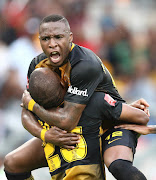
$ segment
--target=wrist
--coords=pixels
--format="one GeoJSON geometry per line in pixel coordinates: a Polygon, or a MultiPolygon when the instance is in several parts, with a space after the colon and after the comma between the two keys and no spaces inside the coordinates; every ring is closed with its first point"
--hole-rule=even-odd
{"type": "Polygon", "coordinates": [[[31,99],[28,104],[28,110],[33,112],[34,105],[37,103],[32,99],[31,99]]]}

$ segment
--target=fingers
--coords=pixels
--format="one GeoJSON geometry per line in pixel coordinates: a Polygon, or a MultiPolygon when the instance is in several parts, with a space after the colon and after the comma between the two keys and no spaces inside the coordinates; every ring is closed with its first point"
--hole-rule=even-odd
{"type": "Polygon", "coordinates": [[[141,127],[139,125],[131,124],[124,124],[120,125],[114,127],[116,128],[120,128],[130,130],[134,130],[138,127],[141,127]]]}
{"type": "Polygon", "coordinates": [[[63,134],[69,133],[65,130],[63,130],[55,126],[53,126],[52,129],[58,131],[60,133],[65,133],[63,134]]]}
{"type": "Polygon", "coordinates": [[[49,135],[48,136],[47,142],[53,143],[54,144],[58,146],[64,147],[65,149],[65,147],[71,149],[75,148],[75,146],[72,146],[77,144],[80,143],[81,136],[77,134],[73,133],[69,133],[66,131],[54,126],[54,127],[51,128],[47,131],[49,135]],[[69,146],[71,147],[68,147],[69,146]]]}
{"type": "Polygon", "coordinates": [[[63,135],[61,136],[66,137],[70,137],[68,138],[72,137],[70,138],[74,137],[79,138],[79,135],[75,133],[69,133],[65,130],[63,130],[55,126],[52,127],[52,128],[57,131],[58,131],[59,134],[60,132],[60,136],[62,132],[63,135]]]}
{"type": "Polygon", "coordinates": [[[126,127],[126,125],[122,124],[124,125],[119,125],[113,127],[115,128],[121,128],[125,129],[126,127]]]}
{"type": "Polygon", "coordinates": [[[144,110],[147,108],[145,105],[139,104],[135,104],[135,107],[139,109],[144,110]]]}
{"type": "Polygon", "coordinates": [[[72,139],[70,140],[80,139],[80,136],[77,134],[71,133],[67,133],[63,135],[63,137],[70,138],[72,139]]]}
{"type": "Polygon", "coordinates": [[[150,118],[150,114],[149,109],[144,109],[144,111],[150,118]]]}
{"type": "Polygon", "coordinates": [[[135,107],[142,110],[149,116],[150,116],[149,109],[148,110],[149,105],[145,99],[142,98],[133,103],[134,107],[135,107]]]}
{"type": "Polygon", "coordinates": [[[66,149],[74,149],[76,147],[74,146],[63,145],[62,147],[66,149]]]}
{"type": "Polygon", "coordinates": [[[145,106],[144,105],[136,104],[135,103],[135,108],[137,108],[143,110],[145,109],[145,106]]]}
{"type": "Polygon", "coordinates": [[[141,105],[145,105],[143,106],[149,107],[149,105],[145,99],[142,98],[139,100],[141,105]]]}
{"type": "Polygon", "coordinates": [[[79,136],[75,137],[66,137],[62,138],[62,140],[64,143],[64,144],[68,145],[66,144],[71,145],[78,144],[80,141],[81,137],[79,136]]]}

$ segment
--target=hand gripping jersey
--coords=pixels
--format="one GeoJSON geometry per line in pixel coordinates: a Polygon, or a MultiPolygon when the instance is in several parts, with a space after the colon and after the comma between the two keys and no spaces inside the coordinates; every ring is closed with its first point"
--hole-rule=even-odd
{"type": "MultiPolygon", "coordinates": [[[[79,143],[74,150],[69,150],[58,147],[51,144],[47,143],[45,147],[45,152],[49,167],[52,177],[63,172],[68,176],[72,174],[72,168],[76,167],[87,166],[85,169],[89,172],[94,172],[95,179],[103,179],[102,171],[99,136],[99,129],[101,122],[103,118],[108,118],[108,114],[113,119],[118,119],[120,115],[121,111],[121,102],[124,102],[117,90],[111,75],[102,62],[92,51],[83,47],[73,44],[70,53],[68,57],[68,62],[61,67],[57,68],[53,68],[50,63],[50,62],[44,53],[41,54],[32,60],[28,72],[28,81],[30,76],[34,69],[41,67],[48,67],[57,72],[63,80],[68,82],[68,88],[67,92],[65,96],[65,101],[67,101],[82,104],[87,104],[87,105],[81,117],[77,127],[72,131],[81,134],[81,139],[79,143]],[[107,112],[106,109],[102,103],[104,102],[104,98],[105,94],[103,92],[111,95],[114,99],[122,101],[116,106],[119,107],[118,113],[110,113],[109,108],[107,112]]],[[[48,124],[45,123],[39,120],[40,124],[45,128],[49,128],[48,124]]],[[[78,171],[76,169],[74,172],[78,171]]]]}

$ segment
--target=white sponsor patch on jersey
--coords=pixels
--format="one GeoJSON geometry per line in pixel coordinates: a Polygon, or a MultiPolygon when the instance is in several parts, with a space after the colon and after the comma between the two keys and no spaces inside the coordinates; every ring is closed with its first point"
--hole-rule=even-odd
{"type": "Polygon", "coordinates": [[[88,97],[87,90],[88,89],[84,90],[80,90],[76,87],[69,86],[67,92],[73,94],[81,96],[84,96],[88,97]]]}

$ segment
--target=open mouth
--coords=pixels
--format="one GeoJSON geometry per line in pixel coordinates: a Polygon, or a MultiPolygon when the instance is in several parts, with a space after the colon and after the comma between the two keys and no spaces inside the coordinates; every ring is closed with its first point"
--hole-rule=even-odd
{"type": "Polygon", "coordinates": [[[51,53],[50,54],[50,60],[54,63],[58,63],[60,60],[60,53],[56,51],[55,51],[51,53]]]}

